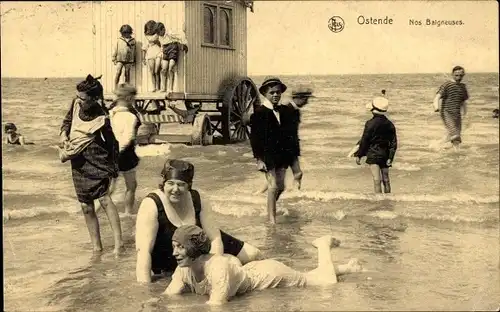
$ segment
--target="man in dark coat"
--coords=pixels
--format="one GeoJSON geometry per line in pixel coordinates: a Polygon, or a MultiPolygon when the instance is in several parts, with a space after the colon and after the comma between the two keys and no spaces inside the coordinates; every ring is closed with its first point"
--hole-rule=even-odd
{"type": "Polygon", "coordinates": [[[251,118],[251,133],[250,138],[253,154],[257,160],[257,164],[259,171],[265,172],[268,185],[268,189],[267,210],[270,223],[275,224],[276,212],[276,203],[284,189],[285,173],[287,168],[293,164],[294,157],[286,147],[286,143],[285,136],[291,119],[291,115],[295,113],[294,109],[284,105],[279,105],[282,93],[287,89],[286,85],[277,77],[267,77],[258,90],[264,97],[262,105],[257,108],[251,118]]]}
{"type": "MultiPolygon", "coordinates": [[[[298,132],[301,121],[301,114],[300,110],[306,105],[308,104],[309,98],[314,97],[312,94],[313,90],[304,86],[299,86],[292,91],[292,99],[282,103],[290,108],[290,114],[287,114],[287,120],[283,120],[282,124],[286,125],[283,130],[284,146],[285,150],[294,157],[291,167],[294,178],[294,187],[298,190],[300,190],[303,173],[300,167],[299,156],[300,158],[300,141],[298,132]]],[[[267,181],[263,188],[256,193],[263,193],[267,191],[267,181]]]]}

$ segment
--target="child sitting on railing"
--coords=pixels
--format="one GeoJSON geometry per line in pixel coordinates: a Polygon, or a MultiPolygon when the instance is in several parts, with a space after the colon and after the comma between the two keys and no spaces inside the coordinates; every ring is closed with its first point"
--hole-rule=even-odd
{"type": "Polygon", "coordinates": [[[158,35],[162,50],[161,73],[161,91],[169,93],[173,92],[174,79],[177,67],[178,58],[181,50],[188,52],[187,41],[184,33],[179,34],[167,33],[164,23],[158,23],[157,33],[158,35]]]}
{"type": "Polygon", "coordinates": [[[150,20],[145,24],[144,29],[144,35],[148,45],[143,45],[143,64],[148,66],[149,71],[153,88],[149,88],[150,91],[155,92],[160,89],[160,72],[161,60],[162,54],[157,32],[158,23],[153,20],[150,20]]]}
{"type": "Polygon", "coordinates": [[[126,83],[130,83],[130,71],[131,67],[135,62],[136,44],[135,40],[132,36],[133,30],[130,25],[126,24],[121,26],[120,30],[121,37],[118,39],[113,51],[112,58],[113,63],[117,66],[117,70],[115,78],[115,85],[116,87],[119,83],[122,72],[124,71],[125,81],[126,83]]]}

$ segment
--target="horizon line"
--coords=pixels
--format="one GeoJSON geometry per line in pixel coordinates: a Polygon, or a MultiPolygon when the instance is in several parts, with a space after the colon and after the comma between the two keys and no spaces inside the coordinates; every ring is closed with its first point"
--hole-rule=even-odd
{"type": "MultiPolygon", "coordinates": [[[[407,75],[430,74],[449,74],[445,72],[402,72],[392,73],[384,72],[382,73],[349,73],[327,74],[293,74],[289,73],[275,74],[278,76],[332,76],[355,75],[407,75]]],[[[0,76],[0,79],[46,79],[61,79],[76,78],[80,78],[88,74],[83,74],[80,76],[18,76],[0,76]]],[[[469,74],[500,74],[500,71],[471,71],[465,73],[469,74]]],[[[247,76],[266,76],[270,74],[263,73],[256,73],[252,74],[247,74],[247,76]]]]}

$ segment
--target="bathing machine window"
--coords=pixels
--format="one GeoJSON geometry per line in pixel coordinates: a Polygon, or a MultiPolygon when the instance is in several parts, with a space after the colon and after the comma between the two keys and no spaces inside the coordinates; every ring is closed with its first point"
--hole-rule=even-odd
{"type": "Polygon", "coordinates": [[[220,48],[232,48],[233,45],[232,34],[233,23],[232,8],[212,3],[203,3],[203,25],[204,35],[203,46],[206,46],[220,48]]]}
{"type": "Polygon", "coordinates": [[[217,7],[210,5],[204,5],[204,43],[209,44],[215,44],[216,17],[217,7]]]}

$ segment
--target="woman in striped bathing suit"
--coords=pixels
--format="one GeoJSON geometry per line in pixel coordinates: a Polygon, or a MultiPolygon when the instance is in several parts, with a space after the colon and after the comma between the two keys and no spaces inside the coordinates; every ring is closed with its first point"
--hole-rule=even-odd
{"type": "Polygon", "coordinates": [[[467,101],[469,98],[468,92],[465,84],[461,82],[465,74],[464,68],[460,66],[455,66],[452,71],[454,81],[448,81],[441,85],[434,100],[434,107],[436,112],[439,111],[443,122],[448,132],[448,133],[444,140],[446,142],[451,142],[457,151],[461,142],[462,117],[465,117],[467,113],[467,101]],[[442,101],[440,106],[438,103],[442,101]]]}

